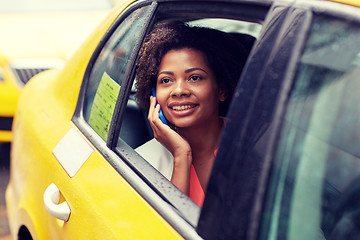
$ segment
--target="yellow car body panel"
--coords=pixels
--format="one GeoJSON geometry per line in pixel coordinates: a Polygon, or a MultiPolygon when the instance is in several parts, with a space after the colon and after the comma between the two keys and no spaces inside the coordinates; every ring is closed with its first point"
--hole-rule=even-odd
{"type": "Polygon", "coordinates": [[[360,1],[356,0],[327,0],[330,1],[341,3],[348,5],[350,5],[360,7],[360,1]]]}
{"type": "Polygon", "coordinates": [[[11,178],[6,193],[6,198],[10,225],[12,234],[15,240],[18,231],[22,225],[26,226],[34,239],[183,239],[131,186],[105,159],[91,144],[87,142],[94,150],[75,176],[71,178],[52,153],[53,149],[70,129],[78,129],[71,121],[76,105],[81,84],[88,61],[103,35],[122,9],[133,1],[126,1],[119,6],[97,29],[73,57],[63,70],[49,70],[35,76],[25,87],[19,102],[19,107],[14,120],[14,139],[12,145],[11,178]],[[67,201],[71,210],[70,219],[66,222],[56,219],[47,212],[43,203],[44,190],[52,183],[56,183],[61,193],[61,201],[67,201]],[[32,137],[22,137],[23,135],[32,137]]]}
{"type": "MultiPolygon", "coordinates": [[[[12,118],[14,115],[16,110],[17,104],[18,99],[20,95],[22,86],[16,81],[14,81],[15,77],[13,73],[9,68],[7,63],[7,59],[3,56],[0,55],[0,67],[2,70],[2,77],[0,80],[0,117],[8,118],[12,118]]],[[[0,130],[0,142],[11,142],[11,132],[7,130],[0,130]]]]}

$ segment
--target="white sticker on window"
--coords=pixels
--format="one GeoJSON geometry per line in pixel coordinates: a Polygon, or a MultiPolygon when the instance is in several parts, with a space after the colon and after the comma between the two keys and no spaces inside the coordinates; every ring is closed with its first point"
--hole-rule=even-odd
{"type": "Polygon", "coordinates": [[[60,141],[55,147],[52,152],[58,161],[62,166],[69,176],[72,177],[76,174],[92,153],[94,150],[89,144],[80,134],[75,128],[71,128],[64,136],[60,141]]]}

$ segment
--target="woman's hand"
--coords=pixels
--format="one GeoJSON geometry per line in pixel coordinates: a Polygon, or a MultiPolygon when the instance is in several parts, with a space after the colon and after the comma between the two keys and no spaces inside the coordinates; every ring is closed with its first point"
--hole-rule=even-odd
{"type": "Polygon", "coordinates": [[[172,154],[174,158],[174,167],[171,182],[186,194],[188,195],[189,191],[190,173],[190,169],[192,162],[192,153],[191,148],[188,142],[175,131],[161,121],[159,117],[160,106],[158,103],[156,106],[156,98],[152,96],[150,98],[150,106],[148,115],[148,119],[154,133],[154,137],[169,150],[172,154]]]}
{"type": "Polygon", "coordinates": [[[154,133],[154,137],[168,149],[173,155],[173,156],[181,154],[186,150],[191,151],[190,147],[187,141],[181,137],[178,133],[162,122],[159,117],[160,106],[158,103],[156,106],[156,97],[150,96],[150,106],[148,115],[148,119],[154,133]]]}

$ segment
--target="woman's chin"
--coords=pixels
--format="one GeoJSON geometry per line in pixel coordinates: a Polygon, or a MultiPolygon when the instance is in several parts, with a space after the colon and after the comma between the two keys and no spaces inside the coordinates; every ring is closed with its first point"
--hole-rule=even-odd
{"type": "Polygon", "coordinates": [[[192,122],[186,121],[169,121],[169,123],[178,128],[185,128],[190,127],[194,124],[192,122]]]}

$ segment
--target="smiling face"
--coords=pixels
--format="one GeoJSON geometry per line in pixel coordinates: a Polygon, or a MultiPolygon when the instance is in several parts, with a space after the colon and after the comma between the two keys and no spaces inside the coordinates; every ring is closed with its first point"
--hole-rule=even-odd
{"type": "Polygon", "coordinates": [[[203,53],[198,50],[187,48],[172,50],[166,53],[162,59],[159,68],[159,73],[157,79],[157,85],[156,89],[157,99],[167,120],[176,126],[182,128],[196,126],[203,126],[211,121],[218,121],[219,117],[219,101],[224,101],[225,98],[219,89],[216,82],[215,75],[208,65],[203,53]]]}

